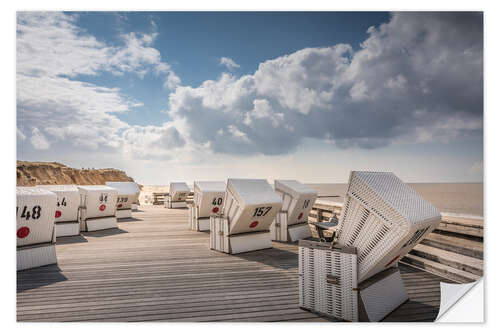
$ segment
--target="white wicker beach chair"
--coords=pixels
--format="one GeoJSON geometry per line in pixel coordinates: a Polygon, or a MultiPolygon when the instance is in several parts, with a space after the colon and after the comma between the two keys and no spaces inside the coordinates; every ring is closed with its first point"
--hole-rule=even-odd
{"type": "Polygon", "coordinates": [[[317,191],[295,180],[275,180],[275,184],[274,188],[278,195],[280,195],[283,203],[281,212],[278,213],[270,228],[271,232],[272,240],[285,242],[289,241],[293,242],[305,238],[311,237],[311,230],[308,223],[308,217],[317,197],[317,191]]]}
{"type": "Polygon", "coordinates": [[[93,231],[113,228],[117,228],[116,210],[118,191],[114,188],[102,185],[88,185],[84,186],[80,185],[78,187],[81,198],[80,223],[81,231],[93,231]]]}
{"type": "Polygon", "coordinates": [[[216,216],[222,213],[222,209],[223,205],[226,186],[225,182],[221,181],[196,181],[194,184],[194,192],[193,205],[189,207],[190,211],[190,226],[191,230],[200,231],[206,231],[210,230],[210,216],[216,216]]]}
{"type": "Polygon", "coordinates": [[[17,201],[16,206],[16,216],[17,256],[17,270],[22,270],[56,263],[57,261],[55,246],[55,227],[54,223],[56,207],[57,197],[55,193],[40,188],[32,187],[16,187],[16,194],[17,201]]]}
{"type": "Polygon", "coordinates": [[[183,182],[171,182],[169,188],[169,195],[165,199],[165,208],[187,208],[186,198],[191,191],[187,184],[183,182]]]}
{"type": "Polygon", "coordinates": [[[393,265],[410,251],[418,242],[439,225],[441,218],[440,213],[435,207],[420,196],[408,185],[404,183],[391,172],[374,172],[354,171],[351,172],[343,209],[340,218],[338,230],[338,244],[356,247],[358,254],[358,281],[360,282],[393,265]]]}
{"type": "Polygon", "coordinates": [[[80,201],[80,195],[76,185],[39,185],[36,187],[53,192],[57,195],[57,200],[55,214],[56,237],[73,236],[80,234],[79,213],[80,201]]]}
{"type": "Polygon", "coordinates": [[[232,254],[268,248],[272,247],[269,228],[274,218],[281,208],[282,204],[280,197],[276,194],[267,181],[263,179],[228,179],[224,200],[223,215],[210,218],[210,226],[211,248],[223,252],[232,254]]]}
{"type": "MultiPolygon", "coordinates": [[[[377,321],[381,320],[407,300],[409,300],[396,262],[406,254],[427,234],[439,225],[440,219],[439,211],[393,174],[385,172],[369,172],[353,171],[350,175],[349,183],[338,227],[336,243],[300,241],[299,245],[300,295],[300,306],[314,312],[347,320],[377,321]],[[355,249],[354,253],[347,256],[344,252],[335,250],[336,246],[341,249],[350,248],[355,249]],[[354,294],[345,288],[340,288],[347,282],[353,285],[354,294]],[[318,301],[310,302],[311,292],[318,301]],[[357,302],[357,308],[353,305],[357,302]]],[[[317,223],[320,228],[322,223],[317,223]]]]}
{"type": "Polygon", "coordinates": [[[124,218],[128,218],[132,217],[132,206],[137,199],[140,192],[139,186],[134,182],[106,182],[105,185],[116,189],[118,193],[116,209],[116,214],[115,214],[118,219],[124,218]]]}

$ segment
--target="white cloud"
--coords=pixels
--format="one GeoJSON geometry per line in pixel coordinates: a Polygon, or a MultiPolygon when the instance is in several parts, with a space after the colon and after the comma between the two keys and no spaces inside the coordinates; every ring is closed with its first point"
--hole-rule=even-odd
{"type": "Polygon", "coordinates": [[[177,87],[181,85],[181,80],[173,71],[169,71],[167,77],[166,81],[165,79],[164,87],[169,88],[167,89],[173,90],[177,87]]]}
{"type": "MultiPolygon", "coordinates": [[[[369,36],[356,51],[348,44],[338,44],[330,47],[308,48],[261,63],[254,73],[239,77],[226,72],[215,80],[207,80],[197,87],[183,86],[181,80],[153,46],[157,34],[126,33],[121,36],[124,45],[108,45],[77,27],[77,18],[66,13],[18,13],[17,38],[17,79],[18,125],[20,133],[32,133],[31,142],[43,147],[63,141],[92,149],[104,147],[123,151],[130,157],[149,159],[159,158],[172,161],[207,151],[231,154],[282,154],[292,151],[306,138],[316,138],[343,147],[375,148],[397,142],[445,142],[458,138],[482,135],[483,65],[482,16],[468,13],[394,13],[389,23],[368,29],[369,36]],[[157,126],[131,126],[118,118],[118,114],[128,112],[141,103],[127,98],[119,89],[99,86],[78,81],[78,75],[99,75],[103,70],[115,74],[134,73],[141,77],[150,73],[163,77],[165,89],[169,89],[170,122],[157,126]]],[[[240,67],[231,59],[223,56],[219,62],[230,70],[240,67]]]]}
{"type": "Polygon", "coordinates": [[[181,149],[185,146],[186,142],[177,129],[170,123],[165,123],[161,126],[132,126],[123,132],[123,147],[125,153],[131,155],[132,158],[153,159],[161,159],[165,160],[170,159],[181,149]]]}
{"type": "Polygon", "coordinates": [[[266,121],[270,121],[274,128],[278,127],[281,121],[283,121],[284,115],[283,113],[274,113],[269,103],[266,99],[256,99],[253,101],[254,107],[252,111],[246,113],[244,121],[243,121],[245,125],[250,126],[254,123],[254,120],[261,119],[266,121]]]}
{"type": "Polygon", "coordinates": [[[186,121],[186,133],[196,144],[206,144],[216,152],[282,154],[291,151],[305,138],[324,139],[341,147],[358,146],[364,148],[375,148],[399,142],[446,142],[458,138],[482,136],[483,92],[483,70],[482,15],[478,13],[454,13],[402,12],[392,14],[390,22],[368,29],[369,36],[356,52],[347,43],[321,48],[308,48],[261,63],[255,73],[238,78],[225,72],[216,80],[207,80],[198,87],[179,87],[169,97],[171,117],[186,121]]]}
{"type": "Polygon", "coordinates": [[[228,57],[221,57],[220,60],[220,65],[224,65],[229,70],[233,70],[240,67],[240,65],[238,64],[232,59],[228,57]]]}
{"type": "Polygon", "coordinates": [[[123,140],[121,132],[131,126],[117,118],[116,114],[127,112],[142,104],[123,95],[119,89],[100,86],[83,82],[76,79],[80,75],[96,76],[105,70],[119,76],[126,72],[134,73],[141,77],[149,73],[164,76],[165,86],[172,89],[181,83],[169,64],[161,60],[160,52],[152,46],[158,32],[144,34],[131,32],[120,36],[124,44],[120,46],[111,46],[100,41],[77,26],[77,16],[55,12],[19,12],[17,16],[17,113],[19,134],[33,132],[31,142],[39,149],[47,149],[50,142],[68,142],[75,146],[95,149],[102,147],[117,149],[121,147],[123,140]]]}
{"type": "Polygon", "coordinates": [[[241,140],[245,142],[249,142],[249,140],[246,134],[241,131],[234,125],[228,125],[227,127],[228,131],[232,136],[238,140],[241,140]]]}
{"type": "Polygon", "coordinates": [[[35,127],[32,131],[32,135],[30,139],[30,141],[32,145],[35,149],[41,150],[45,150],[49,148],[50,144],[44,135],[35,127]]]}

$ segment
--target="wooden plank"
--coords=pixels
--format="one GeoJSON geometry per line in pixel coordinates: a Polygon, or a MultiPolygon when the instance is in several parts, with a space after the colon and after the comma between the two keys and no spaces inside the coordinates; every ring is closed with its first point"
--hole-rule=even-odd
{"type": "MultiPolygon", "coordinates": [[[[58,265],[47,266],[17,273],[17,321],[296,321],[331,321],[298,308],[298,261],[297,244],[273,243],[273,249],[235,255],[229,255],[209,250],[209,233],[194,232],[187,229],[187,209],[167,209],[156,206],[142,206],[140,212],[133,212],[134,220],[119,223],[120,230],[86,233],[71,240],[60,241],[56,246],[58,265]]],[[[400,265],[401,273],[411,301],[396,310],[386,320],[408,321],[433,318],[438,314],[435,310],[439,305],[439,282],[445,279],[405,265],[400,265]]]]}

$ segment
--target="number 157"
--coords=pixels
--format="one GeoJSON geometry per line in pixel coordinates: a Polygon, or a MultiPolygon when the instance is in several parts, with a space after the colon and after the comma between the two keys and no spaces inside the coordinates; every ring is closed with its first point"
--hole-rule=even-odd
{"type": "Polygon", "coordinates": [[[270,207],[257,207],[254,212],[253,217],[259,217],[264,216],[270,211],[272,207],[268,206],[270,207]]]}

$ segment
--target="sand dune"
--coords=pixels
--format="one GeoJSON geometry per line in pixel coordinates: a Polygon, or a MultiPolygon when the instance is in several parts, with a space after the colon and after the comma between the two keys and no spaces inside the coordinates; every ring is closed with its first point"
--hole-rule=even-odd
{"type": "Polygon", "coordinates": [[[75,169],[56,162],[37,162],[17,161],[17,186],[32,186],[39,185],[62,184],[91,185],[102,185],[107,181],[135,181],[130,177],[123,171],[111,168],[101,169],[75,169]]]}

